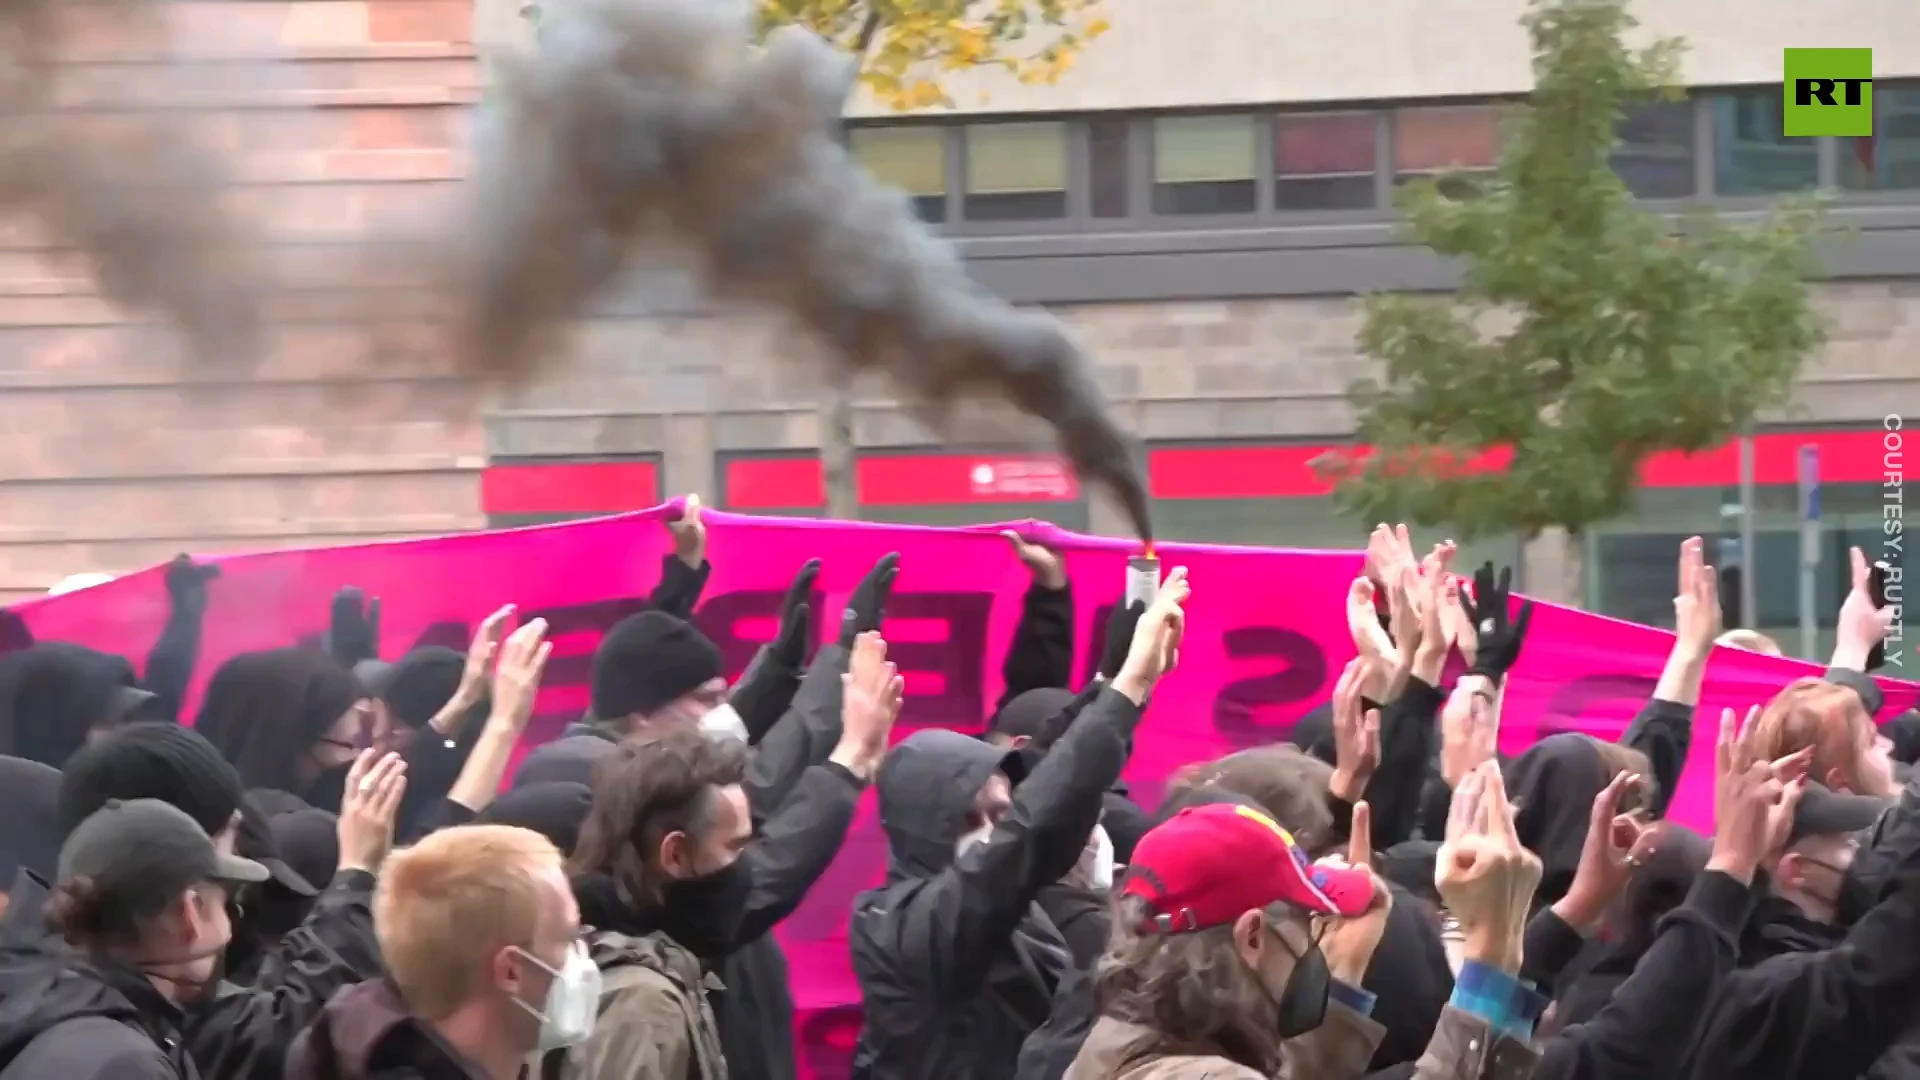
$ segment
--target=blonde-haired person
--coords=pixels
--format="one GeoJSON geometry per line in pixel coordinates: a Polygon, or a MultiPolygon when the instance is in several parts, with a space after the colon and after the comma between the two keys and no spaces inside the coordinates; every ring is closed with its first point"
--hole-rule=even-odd
{"type": "Polygon", "coordinates": [[[1767,635],[1749,628],[1735,628],[1723,632],[1715,641],[1715,645],[1740,648],[1745,650],[1776,657],[1783,656],[1784,652],[1776,641],[1767,635]]]}
{"type": "Polygon", "coordinates": [[[475,825],[444,830],[392,855],[384,866],[374,900],[375,928],[390,975],[340,993],[294,1046],[287,1074],[289,1080],[338,1080],[386,1075],[516,1080],[536,1054],[578,1043],[592,1033],[601,979],[581,943],[579,913],[558,850],[540,834],[511,826],[475,825]]]}

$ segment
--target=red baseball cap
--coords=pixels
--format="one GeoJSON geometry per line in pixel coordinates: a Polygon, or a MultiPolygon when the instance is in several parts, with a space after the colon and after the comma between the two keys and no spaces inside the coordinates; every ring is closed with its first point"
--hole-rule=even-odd
{"type": "Polygon", "coordinates": [[[1121,895],[1145,899],[1153,915],[1144,929],[1178,933],[1231,924],[1244,913],[1282,901],[1314,914],[1350,917],[1365,913],[1372,904],[1375,883],[1366,868],[1313,864],[1286,830],[1261,812],[1241,805],[1215,804],[1186,809],[1143,835],[1134,849],[1121,895]]]}

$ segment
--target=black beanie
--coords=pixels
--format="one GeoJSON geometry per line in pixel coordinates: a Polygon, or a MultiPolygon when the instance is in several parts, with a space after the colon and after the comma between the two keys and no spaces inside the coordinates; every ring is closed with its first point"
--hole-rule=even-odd
{"type": "Polygon", "coordinates": [[[595,715],[605,721],[617,721],[634,714],[649,714],[724,674],[722,656],[717,646],[689,623],[659,611],[646,611],[619,621],[606,633],[593,656],[591,676],[591,707],[595,715]]]}
{"type": "Polygon", "coordinates": [[[142,722],[127,725],[79,751],[66,764],[59,795],[59,821],[62,837],[110,800],[159,799],[185,812],[211,836],[226,828],[241,805],[244,790],[237,772],[205,738],[192,729],[168,722],[142,722]]]}
{"type": "Polygon", "coordinates": [[[355,669],[372,695],[385,703],[394,719],[411,728],[426,726],[454,696],[463,678],[466,661],[466,654],[443,646],[425,646],[411,651],[395,662],[381,665],[378,670],[363,675],[360,666],[355,669]]]}
{"type": "Polygon", "coordinates": [[[564,855],[571,856],[577,844],[579,833],[591,807],[592,792],[585,783],[554,782],[518,788],[498,797],[474,818],[477,823],[515,826],[537,832],[549,839],[564,855]]]}

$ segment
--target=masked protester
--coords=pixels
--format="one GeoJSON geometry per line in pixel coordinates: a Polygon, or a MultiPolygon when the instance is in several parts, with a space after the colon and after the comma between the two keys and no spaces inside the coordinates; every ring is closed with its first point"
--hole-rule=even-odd
{"type": "Polygon", "coordinates": [[[36,951],[37,971],[9,970],[1,983],[8,1002],[6,1026],[0,1032],[0,1079],[62,1077],[74,1080],[197,1080],[200,1074],[182,1039],[184,1011],[210,992],[232,932],[229,910],[232,889],[266,880],[266,867],[219,851],[211,837],[184,811],[156,799],[109,803],[80,824],[61,848],[57,883],[46,909],[50,923],[73,951],[65,953],[36,951]]]}
{"type": "Polygon", "coordinates": [[[91,739],[141,717],[156,696],[138,687],[132,665],[123,657],[68,643],[49,642],[0,657],[0,752],[60,768],[91,739]]]}
{"type": "Polygon", "coordinates": [[[364,689],[351,672],[319,650],[289,648],[238,654],[217,669],[209,682],[195,726],[238,771],[246,787],[288,791],[316,808],[339,812],[345,780],[358,753],[373,742],[374,711],[364,689]]]}
{"type": "Polygon", "coordinates": [[[388,859],[375,900],[376,929],[390,975],[349,989],[336,997],[290,1052],[287,1080],[516,1080],[538,1055],[578,1044],[594,1031],[602,979],[580,940],[580,914],[568,884],[560,854],[547,839],[523,828],[476,824],[439,831],[388,859]]]}
{"type": "Polygon", "coordinates": [[[694,728],[669,728],[649,740],[619,745],[595,779],[593,803],[570,868],[584,921],[597,929],[590,937],[591,954],[605,979],[598,1022],[591,1038],[568,1052],[563,1075],[573,1080],[616,1080],[644,1076],[724,1080],[727,1073],[707,980],[710,966],[734,944],[753,889],[752,877],[740,858],[754,837],[744,787],[748,750],[743,741],[711,738],[694,728]]]}
{"type": "Polygon", "coordinates": [[[645,611],[619,621],[603,637],[592,660],[590,718],[566,728],[561,737],[531,752],[516,772],[515,786],[554,782],[591,782],[594,767],[616,742],[676,723],[692,723],[719,733],[743,734],[743,727],[729,704],[721,652],[715,644],[689,623],[660,611],[645,611]]]}

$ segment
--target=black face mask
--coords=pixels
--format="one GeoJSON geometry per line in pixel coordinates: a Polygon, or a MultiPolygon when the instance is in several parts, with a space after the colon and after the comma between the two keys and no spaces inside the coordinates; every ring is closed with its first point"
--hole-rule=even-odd
{"type": "Polygon", "coordinates": [[[1332,978],[1323,953],[1316,940],[1298,957],[1278,1003],[1278,1033],[1283,1040],[1299,1037],[1319,1028],[1323,1023],[1330,994],[1332,978]]]}
{"type": "Polygon", "coordinates": [[[672,881],[663,888],[662,922],[669,937],[704,960],[719,959],[741,944],[735,939],[752,889],[752,880],[742,859],[736,859],[726,867],[703,876],[672,881]]]}
{"type": "Polygon", "coordinates": [[[352,762],[323,767],[305,792],[299,794],[310,807],[338,814],[343,804],[347,778],[352,768],[352,762]]]}

